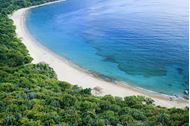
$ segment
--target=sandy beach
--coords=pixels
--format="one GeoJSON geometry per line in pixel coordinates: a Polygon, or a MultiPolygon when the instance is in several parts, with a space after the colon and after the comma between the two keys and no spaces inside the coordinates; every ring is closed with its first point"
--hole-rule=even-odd
{"type": "MultiPolygon", "coordinates": [[[[59,80],[64,81],[86,88],[97,89],[95,90],[93,90],[93,94],[102,96],[105,95],[110,95],[123,97],[127,96],[136,95],[140,95],[152,98],[155,102],[156,105],[159,105],[165,107],[175,107],[182,108],[189,105],[189,101],[182,98],[178,98],[173,96],[169,96],[154,92],[134,87],[129,85],[123,84],[121,83],[123,82],[115,82],[107,81],[101,78],[94,75],[93,74],[82,69],[63,58],[59,56],[50,50],[43,46],[33,38],[27,30],[26,26],[25,25],[25,16],[30,9],[32,8],[41,6],[49,4],[55,3],[54,1],[49,3],[37,6],[34,6],[27,8],[20,9],[16,11],[12,14],[10,18],[13,20],[16,27],[16,31],[17,35],[22,41],[29,51],[29,53],[33,59],[32,63],[36,64],[39,63],[44,62],[48,64],[49,66],[53,68],[57,75],[58,79],[59,80]],[[95,91],[98,89],[102,91],[95,91]]],[[[55,1],[57,2],[61,2],[59,1],[55,1]]]]}

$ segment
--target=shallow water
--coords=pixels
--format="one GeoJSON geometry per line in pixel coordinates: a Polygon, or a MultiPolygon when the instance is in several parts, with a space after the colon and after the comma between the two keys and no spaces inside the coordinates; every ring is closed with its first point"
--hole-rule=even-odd
{"type": "Polygon", "coordinates": [[[189,77],[188,68],[188,0],[161,0],[157,1],[153,0],[124,0],[120,1],[116,0],[95,0],[91,1],[87,0],[69,0],[67,1],[36,8],[31,10],[28,14],[26,20],[27,27],[33,36],[42,44],[58,54],[70,60],[76,64],[90,71],[98,73],[102,75],[110,77],[117,80],[124,81],[130,84],[151,90],[171,95],[183,95],[184,90],[188,89],[189,77]]]}

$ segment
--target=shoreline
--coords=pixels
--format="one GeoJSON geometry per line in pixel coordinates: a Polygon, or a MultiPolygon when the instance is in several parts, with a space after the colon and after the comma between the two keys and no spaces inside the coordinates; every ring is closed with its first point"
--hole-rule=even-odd
{"type": "Polygon", "coordinates": [[[34,38],[32,36],[27,29],[25,22],[25,17],[28,11],[33,8],[42,6],[54,3],[65,1],[66,0],[58,0],[60,1],[56,1],[47,3],[40,5],[20,9],[16,11],[11,15],[11,18],[14,22],[15,27],[16,25],[16,31],[17,35],[22,41],[28,50],[30,55],[33,59],[32,63],[36,64],[44,62],[54,69],[54,70],[57,75],[58,80],[64,81],[68,82],[72,84],[75,84],[83,88],[89,88],[93,89],[99,87],[97,88],[102,89],[101,93],[99,92],[94,92],[94,95],[102,96],[105,95],[119,96],[122,97],[135,95],[139,95],[151,98],[155,101],[154,103],[161,106],[166,107],[172,107],[183,108],[187,106],[189,106],[189,100],[184,99],[182,98],[178,98],[164,94],[163,94],[133,86],[124,84],[122,82],[114,81],[107,81],[104,79],[95,74],[83,69],[72,63],[66,59],[58,55],[52,51],[48,49],[41,44],[34,38]]]}

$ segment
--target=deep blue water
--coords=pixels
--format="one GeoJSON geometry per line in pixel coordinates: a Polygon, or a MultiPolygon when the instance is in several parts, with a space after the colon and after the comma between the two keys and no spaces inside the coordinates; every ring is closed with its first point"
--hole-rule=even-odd
{"type": "Polygon", "coordinates": [[[76,0],[67,0],[69,1],[54,4],[33,9],[28,13],[26,23],[31,34],[45,46],[60,55],[70,60],[74,63],[90,71],[94,72],[119,80],[127,82],[132,85],[138,86],[147,89],[172,95],[183,95],[184,90],[188,89],[189,77],[188,69],[188,0],[161,0],[157,1],[153,0],[76,0]]]}

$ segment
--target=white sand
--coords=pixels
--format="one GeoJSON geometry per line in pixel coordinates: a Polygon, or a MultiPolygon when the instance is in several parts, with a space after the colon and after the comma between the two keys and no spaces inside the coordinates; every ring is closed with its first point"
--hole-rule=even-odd
{"type": "MultiPolygon", "coordinates": [[[[58,79],[62,81],[66,81],[72,84],[75,84],[84,88],[91,88],[98,87],[102,89],[102,93],[93,91],[95,95],[106,95],[110,94],[110,95],[123,97],[127,96],[136,95],[140,95],[152,98],[155,102],[156,105],[158,105],[166,107],[177,107],[181,108],[187,106],[188,106],[189,101],[182,98],[178,98],[174,97],[173,96],[171,101],[170,98],[172,97],[157,93],[145,90],[131,86],[125,84],[125,85],[120,82],[115,83],[106,81],[87,72],[77,67],[68,61],[49,50],[36,41],[29,33],[26,28],[25,23],[25,16],[28,10],[35,7],[39,7],[37,6],[32,6],[34,7],[24,8],[16,11],[11,15],[11,19],[13,19],[14,23],[16,26],[16,32],[18,36],[22,41],[29,51],[29,53],[32,57],[34,59],[33,62],[35,64],[42,62],[49,64],[49,66],[53,68],[57,75],[58,79]]],[[[51,4],[49,3],[41,5],[40,6],[51,4]]],[[[54,2],[50,2],[52,3],[56,3],[54,2]]]]}

